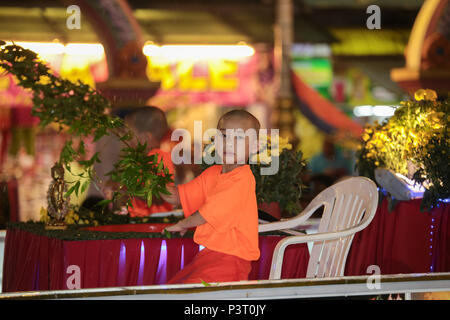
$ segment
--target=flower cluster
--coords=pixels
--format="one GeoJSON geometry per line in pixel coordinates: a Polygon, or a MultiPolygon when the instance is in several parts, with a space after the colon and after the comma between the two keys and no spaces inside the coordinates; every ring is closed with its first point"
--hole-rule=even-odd
{"type": "Polygon", "coordinates": [[[253,154],[250,159],[251,163],[264,164],[271,164],[273,156],[278,156],[285,150],[291,150],[293,146],[289,143],[288,138],[285,138],[277,136],[273,142],[270,136],[264,136],[260,137],[260,141],[263,141],[262,145],[261,145],[257,154],[253,154]]]}
{"type": "Polygon", "coordinates": [[[450,118],[449,114],[450,101],[437,102],[437,94],[432,90],[420,89],[415,94],[415,101],[404,101],[389,120],[382,124],[375,123],[366,127],[362,137],[362,143],[359,149],[357,166],[360,174],[374,179],[374,170],[378,167],[384,167],[412,178],[417,182],[423,184],[427,190],[424,197],[423,207],[432,207],[439,198],[446,198],[450,196],[449,188],[450,184],[448,170],[450,140],[449,136],[450,130],[449,126],[450,118]]]}
{"type": "MultiPolygon", "coordinates": [[[[88,212],[86,216],[86,214],[81,214],[73,208],[70,208],[64,218],[64,223],[68,225],[92,225],[97,226],[99,225],[99,221],[94,219],[94,212],[88,212]]],[[[52,220],[48,213],[47,209],[43,208],[41,208],[40,213],[40,222],[48,223],[52,220]]]]}

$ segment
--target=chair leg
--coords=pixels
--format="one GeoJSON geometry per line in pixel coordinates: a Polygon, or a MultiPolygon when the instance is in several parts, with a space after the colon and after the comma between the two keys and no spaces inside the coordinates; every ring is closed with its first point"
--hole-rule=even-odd
{"type": "Polygon", "coordinates": [[[288,244],[287,243],[288,238],[279,241],[276,246],[273,253],[272,259],[272,263],[270,272],[269,279],[281,279],[281,274],[283,262],[284,253],[286,248],[288,244]]]}

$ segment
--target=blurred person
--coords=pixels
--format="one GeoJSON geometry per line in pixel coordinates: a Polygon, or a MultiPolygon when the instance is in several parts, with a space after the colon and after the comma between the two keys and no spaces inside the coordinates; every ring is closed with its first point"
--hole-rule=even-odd
{"type": "Polygon", "coordinates": [[[309,160],[308,167],[311,174],[305,177],[305,182],[309,182],[314,193],[316,194],[334,183],[338,180],[346,176],[351,174],[351,162],[343,156],[342,152],[335,146],[333,138],[329,136],[326,136],[323,142],[322,151],[314,156],[309,160]]]}
{"type": "MultiPolygon", "coordinates": [[[[97,183],[90,182],[86,197],[81,206],[89,210],[94,211],[99,208],[96,207],[97,203],[108,198],[109,200],[112,196],[112,190],[118,186],[112,183],[107,175],[110,172],[114,169],[114,165],[120,158],[120,151],[125,145],[115,134],[108,134],[101,137],[95,144],[95,150],[98,154],[98,158],[101,162],[95,162],[93,167],[96,177],[97,183]]],[[[125,109],[117,109],[110,113],[113,115],[123,119],[129,110],[125,109]]]]}
{"type": "MultiPolygon", "coordinates": [[[[136,147],[139,141],[142,144],[148,143],[146,151],[148,156],[158,154],[158,163],[162,161],[165,168],[167,168],[170,174],[174,175],[175,171],[174,166],[172,162],[170,153],[161,149],[161,144],[167,140],[169,129],[164,111],[154,106],[146,106],[120,112],[122,117],[125,119],[125,124],[134,132],[134,137],[129,143],[131,147],[136,147]]],[[[104,199],[111,199],[114,193],[118,188],[120,184],[107,179],[106,174],[114,169],[114,165],[119,159],[120,150],[126,145],[113,135],[108,135],[99,140],[98,147],[101,152],[99,157],[102,162],[95,167],[97,175],[103,179],[100,186],[91,186],[90,191],[90,195],[83,204],[85,208],[93,210],[98,202],[104,199]]],[[[110,209],[115,210],[120,209],[120,213],[124,214],[128,213],[131,217],[142,217],[150,215],[154,213],[172,211],[174,207],[165,201],[153,197],[152,205],[148,208],[146,199],[134,198],[131,199],[132,206],[125,207],[126,196],[116,203],[112,204],[110,209]]]]}
{"type": "MultiPolygon", "coordinates": [[[[169,127],[167,121],[164,111],[154,106],[146,106],[135,109],[125,116],[125,122],[135,134],[135,138],[131,142],[132,147],[136,147],[138,142],[142,144],[147,143],[147,151],[148,157],[157,153],[158,159],[158,163],[162,161],[164,167],[168,169],[169,173],[174,179],[175,170],[170,153],[161,149],[161,144],[169,131],[169,127]]],[[[152,205],[148,208],[146,199],[135,198],[131,199],[132,206],[127,207],[130,217],[141,217],[150,215],[154,213],[171,211],[175,208],[171,204],[161,199],[153,198],[152,205]]],[[[174,185],[172,183],[168,185],[174,185]]]]}

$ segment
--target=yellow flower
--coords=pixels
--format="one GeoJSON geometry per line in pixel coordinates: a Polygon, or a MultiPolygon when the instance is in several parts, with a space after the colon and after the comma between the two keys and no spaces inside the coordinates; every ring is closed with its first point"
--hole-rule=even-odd
{"type": "Polygon", "coordinates": [[[416,101],[422,101],[420,100],[429,101],[436,101],[437,97],[437,95],[435,91],[430,89],[420,89],[416,91],[414,95],[416,101]]]}
{"type": "Polygon", "coordinates": [[[264,153],[259,155],[259,161],[262,163],[267,164],[271,163],[272,159],[267,153],[264,153]]]}
{"type": "Polygon", "coordinates": [[[271,151],[271,155],[275,156],[279,156],[279,148],[277,147],[273,148],[271,151]]]}
{"type": "Polygon", "coordinates": [[[258,154],[253,154],[250,158],[251,163],[259,163],[259,159],[258,154]]]}
{"type": "Polygon", "coordinates": [[[40,221],[43,222],[49,222],[50,220],[50,216],[49,218],[48,212],[45,208],[41,207],[40,212],[40,221]]]}
{"type": "Polygon", "coordinates": [[[40,77],[39,80],[39,84],[45,85],[50,83],[51,81],[49,77],[45,75],[44,75],[40,77]]]}

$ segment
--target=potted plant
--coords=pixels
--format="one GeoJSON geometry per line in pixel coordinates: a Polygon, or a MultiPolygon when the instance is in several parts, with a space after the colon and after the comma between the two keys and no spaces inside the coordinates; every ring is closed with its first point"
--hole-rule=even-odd
{"type": "Polygon", "coordinates": [[[49,189],[49,210],[54,221],[47,221],[48,225],[53,223],[64,225],[66,216],[69,210],[68,199],[72,193],[77,194],[86,190],[89,182],[96,183],[100,182],[97,177],[94,170],[94,163],[99,162],[98,152],[87,158],[85,145],[83,139],[93,136],[94,142],[106,135],[114,135],[127,146],[121,152],[120,160],[114,165],[114,170],[110,172],[111,180],[119,185],[119,191],[114,192],[113,198],[102,201],[103,206],[125,195],[128,199],[126,204],[130,205],[130,198],[139,196],[145,198],[150,207],[153,196],[159,198],[161,193],[167,193],[166,184],[173,181],[167,170],[157,160],[157,155],[148,156],[146,152],[146,146],[139,143],[136,148],[131,147],[130,141],[135,137],[132,130],[126,126],[123,120],[110,114],[111,106],[110,102],[90,86],[80,81],[74,83],[55,74],[41,61],[36,53],[14,44],[8,45],[0,39],[0,68],[14,75],[17,79],[19,85],[32,91],[33,106],[31,110],[32,115],[38,117],[42,128],[48,125],[56,125],[60,131],[65,131],[73,137],[64,144],[58,161],[54,167],[54,179],[49,189]],[[82,174],[73,174],[69,165],[76,161],[84,169],[82,174]],[[63,168],[79,178],[69,182],[63,178],[63,168]],[[163,170],[165,175],[159,175],[163,170]],[[74,144],[74,140],[79,142],[74,144]]]}
{"type": "Polygon", "coordinates": [[[400,107],[396,109],[395,114],[385,122],[367,126],[362,136],[362,143],[357,154],[357,167],[360,175],[366,176],[375,181],[375,168],[385,168],[408,177],[416,183],[422,185],[425,189],[420,209],[428,209],[436,205],[439,201],[450,197],[450,190],[449,169],[448,165],[450,149],[450,100],[438,101],[436,91],[421,89],[415,93],[415,99],[411,101],[402,101],[400,107]]]}

